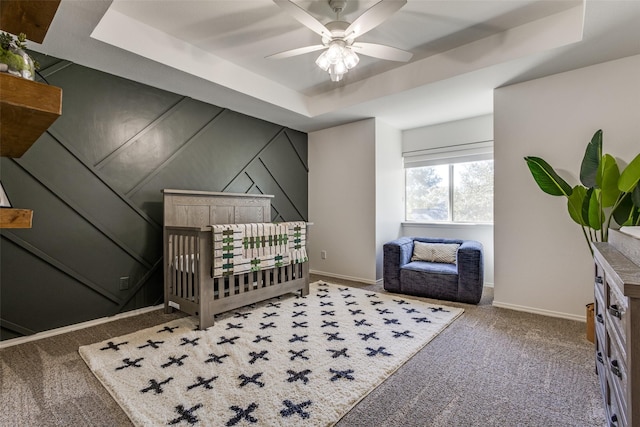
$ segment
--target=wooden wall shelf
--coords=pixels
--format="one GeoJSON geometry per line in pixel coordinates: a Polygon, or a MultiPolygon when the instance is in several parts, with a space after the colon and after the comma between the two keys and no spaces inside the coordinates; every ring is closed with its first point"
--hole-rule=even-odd
{"type": "Polygon", "coordinates": [[[0,208],[0,228],[32,228],[32,221],[33,211],[29,209],[0,208]]]}
{"type": "MultiPolygon", "coordinates": [[[[52,86],[20,78],[4,73],[0,73],[0,156],[17,158],[22,156],[62,113],[62,89],[52,86]]],[[[29,40],[42,43],[55,15],[61,0],[1,0],[0,5],[0,28],[17,36],[21,33],[25,33],[29,40]]],[[[31,228],[33,211],[28,209],[0,208],[0,228],[31,228]]]]}
{"type": "Polygon", "coordinates": [[[62,89],[57,87],[17,77],[4,73],[0,73],[0,156],[13,157],[21,157],[26,151],[49,127],[62,114],[62,89]]]}
{"type": "Polygon", "coordinates": [[[60,4],[60,0],[3,0],[0,3],[0,28],[17,36],[20,33],[25,33],[29,40],[42,44],[48,30],[60,4]]]}

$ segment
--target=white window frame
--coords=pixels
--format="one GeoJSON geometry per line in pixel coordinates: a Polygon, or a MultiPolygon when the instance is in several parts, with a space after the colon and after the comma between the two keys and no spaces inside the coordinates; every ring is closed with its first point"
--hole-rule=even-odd
{"type": "MultiPolygon", "coordinates": [[[[462,163],[489,160],[493,160],[493,141],[483,141],[471,143],[463,144],[452,146],[446,146],[408,152],[403,152],[403,158],[405,173],[404,185],[405,197],[404,215],[406,223],[451,224],[473,224],[477,222],[458,221],[455,221],[453,217],[454,207],[454,175],[453,168],[456,163],[462,163]],[[407,169],[421,167],[439,166],[440,165],[448,165],[449,183],[449,192],[448,190],[449,204],[448,221],[429,221],[411,220],[407,219],[407,196],[406,177],[407,169]]],[[[489,222],[478,222],[482,224],[493,224],[493,221],[489,222]]]]}

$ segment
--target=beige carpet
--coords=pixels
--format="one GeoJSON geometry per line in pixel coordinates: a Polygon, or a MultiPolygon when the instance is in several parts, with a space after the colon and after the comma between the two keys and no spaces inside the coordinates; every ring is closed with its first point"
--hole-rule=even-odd
{"type": "Polygon", "coordinates": [[[214,326],[204,331],[197,330],[195,318],[185,318],[80,348],[79,352],[87,364],[136,425],[192,425],[225,426],[263,425],[274,426],[322,426],[333,425],[358,402],[460,315],[464,309],[431,304],[414,300],[320,282],[310,285],[310,295],[301,298],[290,295],[220,315],[214,326]]]}
{"type": "MultiPolygon", "coordinates": [[[[595,371],[594,346],[585,339],[585,323],[492,307],[493,289],[485,287],[480,305],[473,305],[443,302],[448,305],[465,308],[465,313],[368,395],[337,423],[336,427],[383,425],[389,427],[514,426],[536,426],[601,427],[604,423],[603,404],[595,371]]],[[[0,349],[0,426],[94,426],[98,427],[131,426],[129,418],[90,371],[78,353],[79,347],[126,334],[183,317],[181,313],[165,314],[160,309],[151,312],[40,340],[0,349]]],[[[323,279],[368,290],[383,291],[380,285],[367,285],[326,277],[314,276],[313,280],[323,279]]]]}

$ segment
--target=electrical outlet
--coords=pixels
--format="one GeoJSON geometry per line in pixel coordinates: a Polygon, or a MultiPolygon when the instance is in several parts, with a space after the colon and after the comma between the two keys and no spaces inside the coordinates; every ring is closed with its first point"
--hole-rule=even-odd
{"type": "Polygon", "coordinates": [[[321,253],[321,259],[326,260],[327,258],[327,252],[326,250],[322,250],[321,253]]]}
{"type": "Polygon", "coordinates": [[[128,290],[129,288],[129,277],[127,276],[125,277],[120,277],[119,282],[119,289],[122,290],[128,290]]]}

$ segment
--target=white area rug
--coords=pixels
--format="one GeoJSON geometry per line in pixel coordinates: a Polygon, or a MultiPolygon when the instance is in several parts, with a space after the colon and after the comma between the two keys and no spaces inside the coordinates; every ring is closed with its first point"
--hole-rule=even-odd
{"type": "Polygon", "coordinates": [[[369,292],[360,289],[317,282],[310,285],[310,295],[302,298],[293,295],[272,300],[220,315],[214,326],[205,331],[196,331],[196,318],[185,318],[92,345],[80,347],[79,352],[92,371],[137,426],[184,425],[223,426],[332,426],[357,403],[462,313],[462,309],[430,304],[393,295],[369,292]]]}

